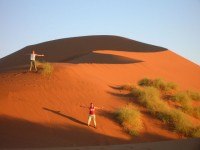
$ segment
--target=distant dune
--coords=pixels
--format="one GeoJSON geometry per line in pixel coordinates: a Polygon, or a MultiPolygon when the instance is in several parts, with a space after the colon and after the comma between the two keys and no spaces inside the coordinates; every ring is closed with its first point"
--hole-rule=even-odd
{"type": "MultiPolygon", "coordinates": [[[[125,105],[131,102],[129,98],[122,95],[121,91],[114,88],[119,85],[130,83],[137,84],[138,80],[145,77],[154,78],[162,78],[168,81],[177,83],[181,90],[190,89],[196,91],[200,91],[200,66],[197,65],[167,49],[135,41],[130,39],[114,36],[87,36],[83,37],[79,37],[50,41],[34,45],[28,46],[0,60],[0,148],[46,148],[69,147],[92,146],[127,144],[134,143],[154,142],[170,140],[187,139],[187,138],[171,131],[167,125],[145,112],[145,109],[138,106],[143,112],[142,114],[145,127],[140,136],[134,137],[128,135],[118,123],[112,118],[112,112],[117,108],[125,105]],[[30,54],[33,49],[36,53],[45,54],[45,57],[38,58],[38,60],[51,62],[54,67],[54,72],[50,78],[43,77],[40,73],[28,72],[30,54]],[[97,129],[86,126],[88,109],[81,108],[80,105],[84,105],[88,106],[91,101],[97,106],[103,106],[104,110],[97,110],[97,129]]],[[[197,125],[200,124],[200,119],[194,119],[197,125]]]]}
{"type": "Polygon", "coordinates": [[[22,67],[28,64],[29,64],[29,54],[30,54],[32,50],[36,50],[37,53],[40,53],[45,54],[45,61],[54,62],[67,62],[81,56],[89,54],[96,50],[109,50],[120,51],[118,50],[133,52],[155,52],[167,50],[163,48],[139,42],[129,39],[121,37],[113,36],[85,36],[83,37],[68,38],[64,39],[56,40],[42,43],[34,45],[28,46],[8,56],[1,59],[0,60],[0,70],[13,68],[18,67],[22,67]]]}

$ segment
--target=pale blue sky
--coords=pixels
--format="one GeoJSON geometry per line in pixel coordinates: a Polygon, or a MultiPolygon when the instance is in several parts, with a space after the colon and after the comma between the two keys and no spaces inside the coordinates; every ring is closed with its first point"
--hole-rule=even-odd
{"type": "Polygon", "coordinates": [[[200,65],[200,0],[0,0],[0,58],[12,53],[26,46],[35,44],[51,40],[71,37],[93,35],[116,35],[126,37],[135,40],[167,48],[199,65],[200,65]]]}

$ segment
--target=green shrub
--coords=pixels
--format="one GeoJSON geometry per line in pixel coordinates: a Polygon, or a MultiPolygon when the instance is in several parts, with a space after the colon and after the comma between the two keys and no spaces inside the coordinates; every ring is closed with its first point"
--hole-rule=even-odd
{"type": "Polygon", "coordinates": [[[148,78],[144,78],[144,79],[139,80],[138,85],[143,86],[152,86],[153,84],[153,80],[152,80],[148,78]]]}
{"type": "Polygon", "coordinates": [[[172,90],[177,88],[176,84],[171,82],[166,82],[161,79],[157,79],[153,80],[153,86],[158,89],[165,91],[167,91],[172,90]]]}
{"type": "Polygon", "coordinates": [[[193,108],[192,101],[188,99],[189,100],[182,101],[181,103],[183,111],[189,114],[191,114],[193,112],[193,108]]]}
{"type": "Polygon", "coordinates": [[[53,72],[53,68],[54,69],[52,65],[50,63],[46,62],[42,64],[42,72],[41,70],[42,75],[46,76],[50,76],[53,72]]]}
{"type": "Polygon", "coordinates": [[[187,114],[185,114],[182,112],[178,110],[173,109],[175,110],[171,111],[171,120],[174,127],[174,129],[175,131],[183,134],[187,136],[191,136],[191,135],[193,131],[192,123],[191,122],[186,115],[187,114]]]}
{"type": "Polygon", "coordinates": [[[170,111],[157,111],[155,114],[156,117],[165,123],[170,123],[171,119],[171,116],[170,111]]]}
{"type": "Polygon", "coordinates": [[[53,67],[50,63],[46,62],[36,61],[36,64],[39,71],[42,75],[46,76],[50,76],[53,72],[54,68],[53,67]]]}
{"type": "Polygon", "coordinates": [[[151,79],[146,78],[139,81],[138,84],[144,87],[139,89],[137,88],[133,89],[130,91],[130,95],[136,98],[139,104],[140,104],[147,108],[151,114],[152,114],[164,122],[170,124],[173,128],[173,130],[186,136],[200,137],[200,126],[197,128],[195,128],[192,122],[189,118],[184,112],[188,113],[189,115],[193,114],[197,117],[200,117],[200,107],[193,108],[192,102],[191,99],[196,100],[200,99],[199,98],[199,93],[195,92],[188,92],[180,91],[176,93],[176,94],[172,96],[170,95],[174,101],[178,102],[181,104],[182,110],[174,108],[170,108],[168,104],[164,102],[161,98],[161,91],[173,90],[177,88],[177,86],[173,83],[167,83],[160,79],[151,80],[151,79]]]}
{"type": "Polygon", "coordinates": [[[181,91],[177,92],[174,96],[173,98],[172,96],[173,100],[174,100],[178,102],[181,102],[186,101],[190,98],[189,97],[187,93],[183,91],[181,91]]]}
{"type": "Polygon", "coordinates": [[[198,118],[200,118],[200,106],[196,107],[193,109],[193,111],[194,115],[198,118]]]}
{"type": "Polygon", "coordinates": [[[167,85],[167,89],[172,90],[176,90],[177,89],[177,85],[176,84],[172,82],[168,82],[167,85]]]}
{"type": "Polygon", "coordinates": [[[188,94],[191,99],[196,101],[200,101],[200,93],[199,92],[187,91],[188,94]]]}
{"type": "Polygon", "coordinates": [[[176,84],[171,82],[166,82],[161,79],[157,78],[159,79],[154,79],[154,80],[146,78],[139,80],[138,85],[143,86],[151,86],[157,88],[157,89],[165,91],[172,90],[177,88],[176,84]]]}
{"type": "Polygon", "coordinates": [[[166,83],[161,79],[156,79],[154,80],[153,81],[153,86],[158,89],[163,90],[165,90],[166,86],[166,83]]]}
{"type": "Polygon", "coordinates": [[[165,122],[169,122],[170,119],[169,115],[170,109],[167,103],[166,103],[160,99],[160,94],[158,90],[156,88],[152,87],[147,87],[142,90],[140,89],[135,89],[131,91],[131,95],[137,97],[137,99],[139,103],[147,108],[151,114],[155,115],[158,118],[165,122]]]}
{"type": "Polygon", "coordinates": [[[172,100],[176,101],[180,103],[182,108],[184,112],[191,113],[193,110],[192,102],[187,92],[181,91],[177,92],[173,97],[172,95],[172,100]]]}
{"type": "Polygon", "coordinates": [[[142,90],[141,90],[137,88],[133,89],[129,92],[129,95],[134,97],[139,98],[139,96],[143,93],[142,90]]]}
{"type": "Polygon", "coordinates": [[[147,87],[142,90],[141,91],[138,98],[139,102],[143,105],[147,107],[149,107],[158,101],[159,101],[160,97],[160,93],[159,92],[156,88],[152,87],[147,87]]]}
{"type": "Polygon", "coordinates": [[[129,132],[129,134],[134,135],[138,135],[140,131],[142,128],[141,114],[140,113],[136,108],[129,104],[129,105],[120,108],[114,113],[116,118],[124,128],[125,130],[129,132]]]}
{"type": "Polygon", "coordinates": [[[200,138],[200,126],[197,127],[193,130],[192,137],[199,138],[200,138]]]}
{"type": "Polygon", "coordinates": [[[143,89],[135,89],[130,92],[130,96],[131,95],[137,98],[138,102],[142,105],[146,107],[151,113],[155,113],[159,111],[163,111],[163,110],[167,111],[169,110],[169,106],[163,101],[160,98],[160,94],[158,90],[156,88],[152,87],[146,87],[143,89]]]}

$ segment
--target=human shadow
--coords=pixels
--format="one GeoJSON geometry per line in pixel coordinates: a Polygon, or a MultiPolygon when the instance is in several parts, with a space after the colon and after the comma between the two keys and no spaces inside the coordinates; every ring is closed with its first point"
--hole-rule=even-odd
{"type": "Polygon", "coordinates": [[[83,125],[88,125],[86,123],[82,122],[81,121],[74,118],[70,116],[63,114],[59,111],[57,111],[44,107],[42,108],[47,111],[48,111],[63,117],[68,119],[76,123],[83,125]]]}
{"type": "MultiPolygon", "coordinates": [[[[119,144],[126,144],[131,142],[125,139],[107,135],[103,133],[99,133],[87,127],[83,127],[66,124],[59,125],[51,123],[46,124],[42,123],[38,123],[20,118],[16,118],[9,116],[4,115],[0,115],[0,149],[22,148],[26,149],[27,148],[48,148],[46,149],[53,148],[63,147],[86,146],[94,146],[99,145],[100,140],[102,145],[119,144]]],[[[53,111],[48,109],[47,111],[53,111]]]]}

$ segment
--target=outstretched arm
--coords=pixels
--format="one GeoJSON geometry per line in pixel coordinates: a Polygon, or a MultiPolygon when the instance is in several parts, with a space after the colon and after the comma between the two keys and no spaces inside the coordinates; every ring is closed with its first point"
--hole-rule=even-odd
{"type": "Polygon", "coordinates": [[[44,56],[44,54],[36,54],[36,56],[44,56]]]}
{"type": "Polygon", "coordinates": [[[95,105],[95,109],[100,109],[98,110],[102,109],[101,110],[105,107],[96,107],[95,105]]]}
{"type": "Polygon", "coordinates": [[[89,107],[84,105],[80,105],[80,107],[85,108],[89,108],[89,107]]]}

